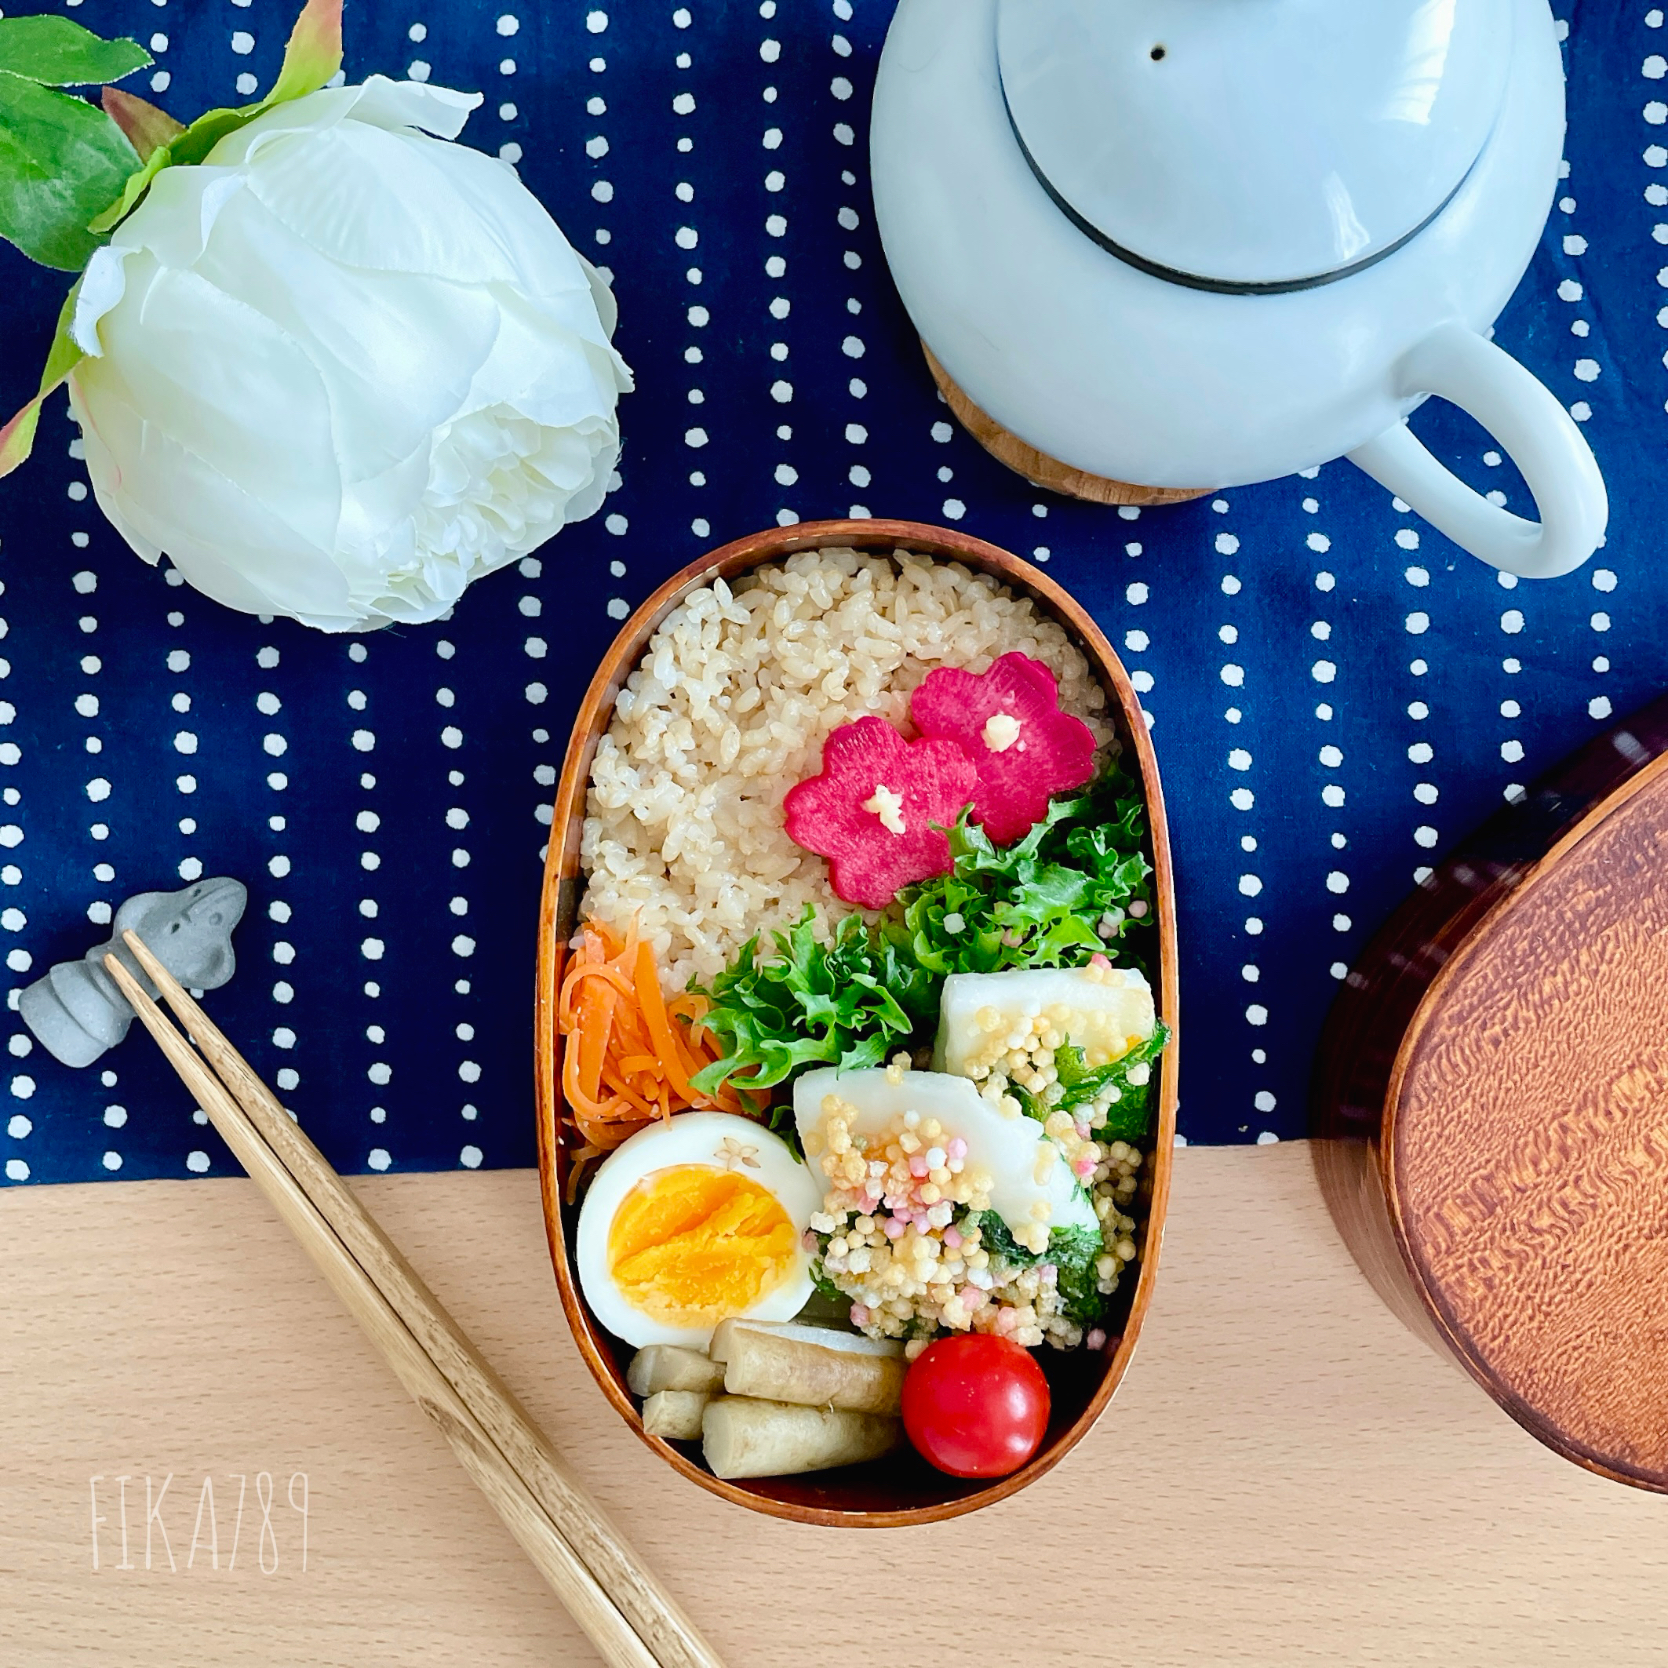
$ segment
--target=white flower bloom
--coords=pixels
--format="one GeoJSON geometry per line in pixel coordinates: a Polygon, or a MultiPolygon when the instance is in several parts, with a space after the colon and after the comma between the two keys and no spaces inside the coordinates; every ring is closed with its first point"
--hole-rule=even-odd
{"type": "Polygon", "coordinates": [[[360,87],[330,88],[279,106],[221,142],[203,165],[167,167],[85,271],[72,331],[87,356],[70,376],[71,407],[84,432],[87,467],[101,508],[136,551],[153,564],[165,552],[195,587],[237,610],[286,615],[331,632],[435,618],[453,604],[472,580],[524,554],[600,505],[618,455],[617,394],[631,388],[630,372],[609,343],[616,312],[611,294],[506,164],[452,142],[480,97],[376,76],[360,87]]]}

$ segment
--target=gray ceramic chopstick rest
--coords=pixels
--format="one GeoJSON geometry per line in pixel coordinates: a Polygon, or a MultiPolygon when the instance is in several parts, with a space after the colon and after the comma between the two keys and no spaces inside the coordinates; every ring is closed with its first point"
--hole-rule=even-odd
{"type": "Polygon", "coordinates": [[[151,996],[158,990],[122,941],[123,931],[133,930],[181,984],[194,991],[217,988],[231,979],[236,965],[230,935],[245,911],[248,890],[237,880],[214,877],[175,892],[145,892],[128,899],[115,913],[113,938],[91,950],[82,960],[61,963],[21,992],[18,1011],[27,1027],[50,1053],[68,1066],[86,1066],[123,1039],[135,1014],[103,966],[104,955],[114,953],[151,996]]]}

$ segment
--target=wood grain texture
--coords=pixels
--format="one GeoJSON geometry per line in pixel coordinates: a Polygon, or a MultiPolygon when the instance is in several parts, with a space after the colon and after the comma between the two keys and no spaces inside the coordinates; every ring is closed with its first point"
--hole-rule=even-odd
{"type": "Polygon", "coordinates": [[[706,1643],[575,1479],[559,1454],[354,1194],[237,1050],[135,933],[128,931],[125,943],[191,1037],[188,1042],[116,956],[105,956],[105,968],[276,1215],[284,1222],[419,1407],[451,1445],[458,1459],[610,1668],[722,1668],[706,1643]]]}
{"type": "MultiPolygon", "coordinates": [[[[922,1639],[955,1641],[970,1664],[1072,1663],[1073,1668],[1409,1668],[1564,1668],[1571,1656],[1610,1668],[1652,1668],[1662,1660],[1654,1594],[1668,1577],[1668,1523],[1658,1502],[1563,1463],[1502,1416],[1453,1366],[1408,1336],[1365,1285],[1327,1219],[1303,1145],[1178,1152],[1165,1270],[1139,1355],[1107,1416],[1050,1477],[990,1511],[877,1539],[769,1520],[710,1497],[667,1470],[626,1431],[579,1362],[556,1301],[531,1172],[369,1178],[353,1185],[734,1668],[802,1668],[810,1656],[854,1668],[891,1668],[897,1642],[852,1595],[874,1585],[877,1553],[922,1572],[911,1597],[922,1639]],[[1020,1560],[1015,1589],[979,1601],[1020,1560]]],[[[522,1668],[596,1660],[562,1609],[248,1182],[227,1180],[9,1189],[0,1198],[6,1257],[0,1304],[0,1603],[8,1668],[522,1668]],[[220,1488],[221,1569],[185,1568],[204,1473],[220,1488]],[[151,1571],[144,1570],[144,1480],[172,1474],[161,1514],[178,1568],[171,1574],[155,1531],[151,1571]],[[276,1475],[278,1570],[260,1573],[258,1472],[276,1475]],[[298,1471],[311,1479],[309,1568],[283,1486],[298,1471]],[[130,1569],[118,1571],[115,1477],[128,1474],[130,1569]],[[101,1474],[103,1568],[91,1569],[89,1477],[101,1474]],[[236,1568],[226,1569],[238,1472],[251,1479],[236,1568]]]]}
{"type": "Polygon", "coordinates": [[[1140,702],[1114,650],[1090,614],[1039,568],[1000,548],[952,529],[902,521],[855,519],[804,523],[764,530],[716,549],[671,577],[628,618],[592,679],[572,730],[557,788],[541,898],[535,1016],[535,1059],[540,1167],[551,1256],[564,1309],[583,1357],[620,1416],[648,1447],[675,1470],[724,1499],[797,1522],[877,1529],[938,1521],[1005,1499],[1043,1475],[1081,1439],[1105,1407],[1130,1361],[1154,1287],[1167,1205],[1178,1089],[1179,1006],[1173,873],[1161,782],[1140,702]],[[715,1478],[684,1449],[647,1432],[625,1376],[631,1352],[602,1329],[585,1302],[569,1265],[568,1247],[578,1213],[565,1204],[567,1172],[556,1008],[566,950],[576,928],[582,885],[580,846],[589,779],[597,745],[612,716],[614,701],[658,626],[695,588],[801,551],[825,546],[884,552],[902,548],[996,576],[1058,623],[1084,653],[1108,696],[1106,715],[1125,747],[1125,761],[1140,777],[1148,814],[1157,932],[1155,1006],[1172,1035],[1160,1060],[1152,1146],[1137,1201],[1141,1254],[1138,1278],[1105,1323],[1113,1341],[1098,1356],[1080,1351],[1049,1355],[1046,1366],[1053,1402],[1049,1429],[1036,1455],[1020,1471],[994,1482],[965,1481],[933,1471],[911,1452],[867,1465],[782,1478],[727,1482],[715,1478]]]}
{"type": "Polygon", "coordinates": [[[1397,1082],[1391,1156],[1392,1195],[1411,1250],[1451,1332],[1528,1422],[1597,1463],[1668,1490],[1668,1008],[1668,777],[1659,775],[1649,788],[1525,886],[1494,922],[1460,952],[1413,1036],[1397,1082]]]}
{"type": "Polygon", "coordinates": [[[1662,1118],[1668,1103],[1668,864],[1668,699],[1641,711],[1559,767],[1520,806],[1499,815],[1415,894],[1363,955],[1327,1023],[1316,1078],[1317,1169],[1336,1220],[1380,1294],[1425,1338],[1452,1351],[1483,1388],[1548,1446],[1606,1476],[1668,1493],[1668,1136],[1662,1118]]]}
{"type": "Polygon", "coordinates": [[[1142,506],[1183,502],[1206,495],[1211,489],[1153,487],[1120,481],[1075,468],[1037,449],[992,418],[955,383],[936,356],[923,344],[923,353],[936,383],[957,420],[996,459],[1038,487],[1072,497],[1111,506],[1123,505],[1142,506]]]}

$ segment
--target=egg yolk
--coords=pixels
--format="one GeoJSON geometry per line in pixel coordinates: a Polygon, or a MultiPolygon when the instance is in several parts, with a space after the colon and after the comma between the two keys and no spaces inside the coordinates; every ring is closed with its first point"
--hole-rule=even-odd
{"type": "Polygon", "coordinates": [[[610,1225],[607,1248],[609,1272],[619,1293],[636,1308],[670,1327],[706,1327],[750,1309],[788,1278],[794,1267],[798,1237],[785,1211],[773,1195],[749,1177],[708,1166],[686,1164],[654,1173],[640,1181],[623,1200],[610,1225]]]}

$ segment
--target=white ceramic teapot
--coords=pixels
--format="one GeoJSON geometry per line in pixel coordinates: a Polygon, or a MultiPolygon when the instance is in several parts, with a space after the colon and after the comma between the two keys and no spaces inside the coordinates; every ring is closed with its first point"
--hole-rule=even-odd
{"type": "Polygon", "coordinates": [[[1535,250],[1558,179],[1564,129],[1563,68],[1547,0],[900,0],[879,68],[872,122],[872,169],[879,230],[901,295],[956,407],[1021,444],[1004,450],[1145,488],[1159,500],[1277,477],[1345,454],[1459,544],[1498,568],[1534,578],[1569,572],[1600,543],[1608,516],[1605,488],[1588,445],[1558,399],[1488,336],[1535,250]],[[1519,466],[1539,509],[1538,523],[1509,514],[1463,484],[1408,431],[1405,416],[1433,393],[1470,411],[1519,466]]]}

